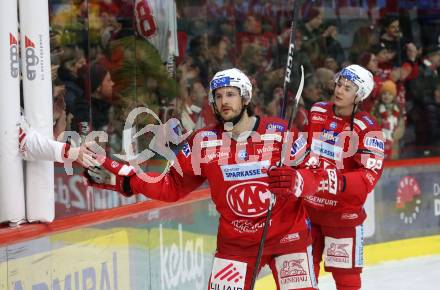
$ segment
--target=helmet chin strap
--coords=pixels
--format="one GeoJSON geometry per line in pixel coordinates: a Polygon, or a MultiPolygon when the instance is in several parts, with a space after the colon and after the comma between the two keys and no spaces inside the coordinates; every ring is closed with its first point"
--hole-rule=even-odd
{"type": "Polygon", "coordinates": [[[354,121],[354,117],[356,109],[358,105],[358,103],[356,103],[356,99],[358,98],[357,94],[354,100],[353,108],[351,116],[350,130],[353,131],[354,121]]]}

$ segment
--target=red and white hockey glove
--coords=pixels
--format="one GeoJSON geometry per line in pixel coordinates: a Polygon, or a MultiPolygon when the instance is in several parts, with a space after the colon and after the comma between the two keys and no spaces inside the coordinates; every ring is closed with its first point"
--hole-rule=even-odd
{"type": "Polygon", "coordinates": [[[323,192],[335,195],[345,191],[346,182],[344,177],[338,169],[334,168],[328,168],[321,171],[316,175],[318,184],[317,192],[323,192]]]}
{"type": "Polygon", "coordinates": [[[84,174],[89,184],[94,187],[110,190],[116,191],[126,196],[132,196],[133,194],[131,190],[130,183],[130,177],[136,174],[135,168],[129,165],[123,164],[106,157],[104,157],[103,161],[101,165],[87,168],[84,174]]]}
{"type": "Polygon", "coordinates": [[[304,179],[300,172],[288,166],[282,166],[280,167],[273,167],[268,171],[269,181],[269,190],[277,196],[285,197],[294,196],[296,200],[296,198],[300,197],[303,193],[304,185],[304,179]]]}

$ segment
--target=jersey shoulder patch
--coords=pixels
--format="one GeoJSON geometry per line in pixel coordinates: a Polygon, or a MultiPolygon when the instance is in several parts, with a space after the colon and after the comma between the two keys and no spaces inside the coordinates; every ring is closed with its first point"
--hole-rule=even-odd
{"type": "Polygon", "coordinates": [[[376,119],[366,112],[360,112],[355,115],[354,122],[354,124],[358,126],[361,131],[364,131],[368,129],[368,131],[373,130],[380,130],[380,127],[377,122],[376,119]]]}

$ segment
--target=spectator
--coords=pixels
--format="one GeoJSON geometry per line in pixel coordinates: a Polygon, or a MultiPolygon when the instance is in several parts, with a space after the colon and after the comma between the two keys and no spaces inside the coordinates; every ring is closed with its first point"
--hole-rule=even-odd
{"type": "Polygon", "coordinates": [[[209,63],[209,76],[213,76],[215,72],[226,69],[232,67],[232,63],[229,58],[229,49],[231,45],[230,41],[227,37],[219,35],[214,36],[209,38],[209,53],[208,57],[209,63]]]}
{"type": "Polygon", "coordinates": [[[68,48],[64,48],[64,51],[61,57],[61,61],[60,65],[58,69],[58,77],[65,86],[65,95],[64,95],[66,106],[67,113],[72,112],[72,108],[77,98],[82,97],[84,93],[84,89],[80,87],[78,77],[78,73],[79,69],[85,65],[86,61],[83,50],[77,47],[72,47],[68,48]]]}
{"type": "Polygon", "coordinates": [[[323,67],[316,69],[316,76],[318,80],[322,95],[323,100],[329,100],[333,95],[335,83],[334,80],[335,73],[331,70],[323,67]]]}
{"type": "Polygon", "coordinates": [[[410,93],[413,97],[416,105],[420,105],[425,98],[432,98],[435,89],[439,79],[438,70],[440,67],[440,48],[438,45],[428,46],[424,51],[424,55],[419,68],[418,76],[416,79],[409,81],[409,89],[410,93]]]}
{"type": "Polygon", "coordinates": [[[319,82],[317,78],[314,74],[310,74],[305,77],[304,86],[302,97],[303,97],[304,105],[307,111],[309,111],[313,104],[322,100],[323,99],[319,82]]]}
{"type": "Polygon", "coordinates": [[[202,108],[204,104],[205,99],[207,99],[207,94],[205,89],[199,80],[192,79],[187,80],[187,93],[185,98],[183,98],[183,102],[181,110],[181,120],[183,128],[187,131],[189,131],[200,128],[201,120],[200,120],[202,108]]]}
{"type": "Polygon", "coordinates": [[[276,46],[276,40],[275,35],[271,32],[264,32],[262,29],[262,22],[261,17],[257,16],[258,15],[249,14],[246,18],[244,25],[245,31],[237,33],[237,50],[238,54],[242,55],[248,46],[251,45],[258,49],[262,57],[262,63],[259,65],[267,70],[272,67],[273,57],[272,53],[276,46]]]}
{"type": "Polygon", "coordinates": [[[363,26],[358,28],[354,34],[352,43],[349,54],[351,63],[358,63],[358,59],[361,55],[361,54],[371,50],[371,49],[377,42],[377,38],[374,32],[374,26],[363,26]]]}
{"type": "Polygon", "coordinates": [[[426,116],[426,120],[425,124],[426,124],[429,137],[427,141],[427,145],[431,147],[430,148],[431,154],[436,155],[440,155],[440,82],[437,82],[434,92],[433,98],[427,99],[425,107],[426,116]]]}
{"type": "MultiPolygon", "coordinates": [[[[400,30],[400,25],[398,16],[390,15],[382,19],[382,24],[383,32],[380,37],[380,41],[384,43],[386,47],[387,47],[396,54],[392,57],[395,66],[400,67],[404,63],[414,64],[417,56],[417,49],[415,45],[408,39],[404,36],[400,30]]],[[[405,71],[400,74],[405,74],[412,71],[406,66],[405,71]]],[[[407,78],[405,75],[402,80],[407,78]]]]}
{"type": "Polygon", "coordinates": [[[335,72],[339,70],[340,64],[342,64],[346,59],[343,47],[337,39],[338,30],[336,24],[332,22],[327,22],[323,27],[323,32],[321,36],[320,47],[320,51],[322,55],[329,57],[333,58],[338,65],[333,71],[335,72]]]}
{"type": "Polygon", "coordinates": [[[426,120],[423,116],[425,111],[425,103],[432,103],[433,98],[437,85],[440,80],[438,73],[438,70],[440,66],[440,48],[437,46],[428,46],[424,52],[424,56],[419,68],[419,73],[417,78],[409,82],[409,91],[413,98],[413,106],[410,115],[410,120],[414,123],[416,136],[415,140],[417,145],[425,145],[430,143],[430,133],[426,125],[426,120]]]}
{"type": "Polygon", "coordinates": [[[281,103],[283,99],[283,86],[279,85],[278,85],[274,87],[274,88],[271,95],[271,100],[266,107],[266,114],[269,116],[279,116],[280,114],[281,107],[281,103]]]}
{"type": "MultiPolygon", "coordinates": [[[[397,97],[396,99],[399,105],[403,115],[406,117],[406,90],[405,86],[408,81],[417,76],[418,72],[418,66],[415,62],[407,61],[398,65],[394,60],[398,52],[395,51],[396,46],[388,46],[384,43],[379,44],[381,47],[385,46],[386,51],[387,49],[386,57],[382,58],[381,56],[377,55],[378,59],[379,75],[382,81],[391,80],[395,82],[397,86],[397,97]]],[[[409,49],[412,50],[412,47],[409,49]]],[[[382,53],[382,49],[380,53],[382,53]]]]}
{"type": "Polygon", "coordinates": [[[109,116],[111,105],[114,84],[110,73],[105,66],[99,63],[93,63],[90,67],[86,66],[81,69],[80,73],[80,79],[85,89],[85,97],[78,99],[74,106],[73,115],[74,115],[73,124],[73,128],[77,130],[82,135],[86,135],[93,130],[96,131],[109,131],[109,116]],[[89,88],[91,93],[89,94],[89,88]]]}
{"type": "Polygon", "coordinates": [[[323,21],[323,17],[322,13],[319,9],[312,7],[308,12],[303,19],[303,23],[298,28],[302,36],[302,46],[309,56],[313,65],[317,66],[317,62],[319,62],[319,58],[321,53],[320,48],[320,42],[322,41],[322,37],[320,28],[323,21]]]}
{"type": "MultiPolygon", "coordinates": [[[[368,52],[364,52],[366,53],[361,54],[357,62],[360,65],[364,67],[370,71],[373,75],[373,79],[375,83],[373,90],[369,97],[361,103],[361,107],[363,111],[371,112],[373,105],[377,102],[378,98],[379,90],[383,81],[382,80],[379,75],[378,59],[374,53],[368,52]]],[[[373,50],[376,49],[376,53],[381,57],[381,45],[377,46],[373,46],[373,50]]],[[[386,55],[386,50],[384,50],[384,51],[386,55]]]]}
{"type": "Polygon", "coordinates": [[[66,92],[65,87],[57,78],[53,82],[53,120],[54,124],[53,127],[53,131],[54,139],[58,139],[59,135],[61,135],[67,129],[68,125],[68,121],[66,112],[65,93],[66,92]]]}
{"type": "Polygon", "coordinates": [[[381,127],[386,141],[385,146],[385,159],[397,159],[399,155],[399,141],[403,136],[405,128],[404,118],[397,102],[396,103],[397,88],[396,84],[390,80],[383,82],[379,91],[379,99],[374,106],[372,110],[372,115],[374,116],[381,127]]]}

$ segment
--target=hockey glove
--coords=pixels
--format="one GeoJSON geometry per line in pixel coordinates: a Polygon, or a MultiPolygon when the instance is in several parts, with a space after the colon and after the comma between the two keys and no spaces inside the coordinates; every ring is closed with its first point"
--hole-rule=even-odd
{"type": "Polygon", "coordinates": [[[317,179],[318,183],[317,192],[323,192],[335,195],[345,191],[346,183],[345,177],[338,169],[334,168],[329,168],[324,170],[317,173],[317,179]]]}
{"type": "Polygon", "coordinates": [[[136,174],[135,168],[131,166],[120,163],[116,161],[111,160],[110,158],[105,157],[101,165],[87,168],[84,174],[87,180],[88,184],[94,187],[110,190],[116,191],[128,197],[133,195],[130,185],[130,177],[136,174]]]}
{"type": "Polygon", "coordinates": [[[277,196],[285,197],[294,196],[296,200],[296,198],[300,197],[303,193],[304,185],[304,180],[300,172],[288,166],[282,166],[280,167],[273,167],[268,171],[269,181],[269,190],[277,196]]]}

